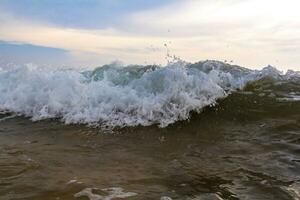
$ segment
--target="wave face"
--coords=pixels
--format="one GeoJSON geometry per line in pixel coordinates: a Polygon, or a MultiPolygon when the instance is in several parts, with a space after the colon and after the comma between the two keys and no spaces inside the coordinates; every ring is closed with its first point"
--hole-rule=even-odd
{"type": "Polygon", "coordinates": [[[51,118],[58,118],[67,123],[84,123],[106,127],[145,126],[156,124],[161,127],[165,127],[179,120],[187,120],[192,112],[200,112],[204,107],[216,105],[217,100],[225,98],[233,92],[247,88],[254,91],[267,91],[269,96],[277,98],[275,90],[282,90],[280,98],[284,100],[300,100],[300,72],[290,71],[284,74],[270,66],[260,70],[252,70],[216,61],[205,61],[191,64],[179,61],[163,67],[155,66],[123,66],[116,64],[106,65],[91,71],[35,69],[28,67],[0,67],[0,111],[6,111],[29,117],[33,120],[39,120],[51,118]],[[290,90],[283,87],[294,87],[290,90]]]}

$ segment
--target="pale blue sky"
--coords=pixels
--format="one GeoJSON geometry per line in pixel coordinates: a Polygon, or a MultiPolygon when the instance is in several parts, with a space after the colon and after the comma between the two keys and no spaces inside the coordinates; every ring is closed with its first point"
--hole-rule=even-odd
{"type": "MultiPolygon", "coordinates": [[[[69,59],[68,52],[65,50],[61,49],[38,46],[27,44],[16,44],[0,41],[0,60],[8,62],[6,63],[21,64],[28,64],[34,62],[34,64],[43,65],[60,65],[67,61],[69,59]]],[[[59,67],[61,66],[56,66],[59,67]]]]}
{"type": "Polygon", "coordinates": [[[84,28],[93,29],[115,27],[120,27],[124,22],[123,17],[133,12],[151,9],[163,6],[175,1],[175,0],[124,0],[1,0],[0,6],[3,10],[7,10],[21,17],[44,22],[50,23],[61,26],[76,28],[84,28]]]}
{"type": "MultiPolygon", "coordinates": [[[[0,11],[5,11],[16,17],[29,21],[33,21],[38,23],[64,27],[64,28],[85,29],[93,30],[111,28],[122,29],[126,29],[126,23],[123,17],[133,12],[151,9],[166,5],[175,0],[151,0],[147,1],[133,0],[20,0],[0,0],[0,11]]],[[[22,63],[31,63],[51,65],[61,64],[59,65],[69,64],[70,56],[67,50],[36,45],[17,43],[14,41],[1,41],[0,37],[0,59],[10,63],[13,62],[17,64],[22,63]]],[[[97,60],[99,60],[99,64],[104,64],[97,58],[96,61],[92,63],[97,66],[97,60]]],[[[87,56],[95,59],[96,55],[91,55],[87,56]]],[[[79,65],[85,65],[84,61],[80,61],[79,65]]],[[[86,65],[90,64],[88,61],[86,65]]]]}
{"type": "Polygon", "coordinates": [[[270,64],[285,70],[289,68],[300,70],[300,15],[298,11],[300,0],[163,0],[32,0],[0,0],[0,62],[31,63],[51,65],[97,66],[117,60],[122,61],[126,64],[165,63],[166,48],[163,44],[168,44],[171,53],[182,58],[187,61],[193,62],[205,59],[232,60],[237,64],[252,68],[259,68],[270,64]]]}

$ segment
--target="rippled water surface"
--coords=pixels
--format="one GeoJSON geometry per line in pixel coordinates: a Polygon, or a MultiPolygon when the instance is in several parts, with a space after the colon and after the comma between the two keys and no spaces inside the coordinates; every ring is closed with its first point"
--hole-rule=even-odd
{"type": "Polygon", "coordinates": [[[48,120],[33,122],[23,117],[15,117],[10,114],[0,114],[0,200],[63,200],[76,199],[80,200],[121,199],[213,199],[300,199],[300,102],[265,97],[245,92],[234,93],[214,107],[207,108],[200,114],[193,114],[190,121],[179,122],[165,128],[152,127],[124,128],[120,130],[104,131],[97,128],[90,128],[83,125],[66,125],[56,120],[48,120]]]}

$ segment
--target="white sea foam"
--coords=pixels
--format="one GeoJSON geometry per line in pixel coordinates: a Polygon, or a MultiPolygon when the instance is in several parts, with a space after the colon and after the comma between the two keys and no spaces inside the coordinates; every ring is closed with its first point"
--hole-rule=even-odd
{"type": "Polygon", "coordinates": [[[9,119],[15,118],[17,115],[11,115],[9,116],[5,116],[7,117],[0,118],[0,122],[5,121],[9,119]]]}
{"type": "Polygon", "coordinates": [[[290,196],[292,197],[292,199],[296,200],[300,200],[300,183],[298,182],[296,182],[286,187],[282,187],[283,190],[287,191],[290,196]]]}
{"type": "Polygon", "coordinates": [[[138,193],[130,192],[124,192],[122,188],[118,187],[113,187],[111,188],[107,188],[99,190],[100,189],[94,188],[86,188],[79,192],[74,195],[75,198],[84,197],[84,196],[90,199],[91,200],[107,200],[127,198],[130,197],[138,195],[136,194],[138,193]],[[95,194],[94,191],[98,191],[102,194],[95,194]]]}
{"type": "MultiPolygon", "coordinates": [[[[226,97],[231,92],[244,86],[247,81],[270,75],[274,77],[281,74],[273,68],[269,67],[261,71],[253,71],[237,67],[232,67],[220,62],[209,61],[198,64],[189,64],[182,62],[172,63],[165,67],[143,67],[133,66],[124,68],[114,65],[108,65],[93,71],[82,72],[75,70],[49,70],[30,67],[8,67],[0,69],[0,110],[13,112],[30,117],[33,121],[49,118],[58,118],[67,123],[85,123],[111,127],[120,126],[130,126],[158,124],[159,126],[164,127],[179,120],[188,119],[191,111],[200,112],[203,107],[215,104],[217,99],[226,97]]],[[[297,76],[296,72],[289,71],[290,76],[297,76]]]]}
{"type": "Polygon", "coordinates": [[[164,196],[159,199],[161,200],[172,200],[172,198],[167,196],[164,196]]]}

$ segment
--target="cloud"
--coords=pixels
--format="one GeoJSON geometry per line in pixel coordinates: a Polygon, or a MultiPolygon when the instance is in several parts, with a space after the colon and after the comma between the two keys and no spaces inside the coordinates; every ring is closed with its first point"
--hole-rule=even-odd
{"type": "Polygon", "coordinates": [[[26,43],[41,46],[64,49],[78,56],[82,53],[84,55],[90,54],[95,56],[95,54],[108,60],[107,57],[111,59],[124,59],[125,61],[140,62],[146,61],[147,57],[156,56],[157,52],[149,50],[148,47],[153,46],[162,47],[164,43],[165,38],[157,38],[133,36],[113,29],[90,30],[65,28],[52,26],[51,25],[35,23],[19,19],[7,14],[1,12],[0,19],[1,24],[0,31],[0,39],[9,42],[15,42],[26,43]]]}
{"type": "Polygon", "coordinates": [[[8,10],[12,13],[16,14],[21,18],[34,20],[43,23],[55,24],[55,25],[72,28],[93,29],[108,28],[117,26],[122,24],[125,15],[136,11],[153,8],[167,4],[175,0],[163,0],[165,1],[157,0],[146,1],[134,0],[62,0],[14,0],[1,0],[0,7],[4,10],[8,10]]]}
{"type": "Polygon", "coordinates": [[[200,1],[190,0],[182,1],[157,9],[133,13],[131,16],[134,26],[140,25],[140,30],[153,31],[159,32],[161,34],[167,29],[171,29],[173,34],[188,34],[192,35],[201,34],[212,34],[217,35],[231,33],[231,30],[238,30],[242,29],[249,30],[252,28],[259,29],[266,29],[281,24],[293,22],[299,24],[300,13],[296,11],[300,7],[300,2],[297,0],[288,0],[284,1],[280,0],[229,0],[225,1],[221,0],[204,0],[200,1]]]}
{"type": "Polygon", "coordinates": [[[97,63],[102,64],[115,60],[121,60],[127,63],[137,64],[150,63],[161,63],[165,62],[166,49],[163,44],[167,43],[171,53],[191,62],[204,59],[233,60],[238,64],[249,67],[260,67],[269,64],[277,65],[280,69],[292,68],[300,70],[300,64],[298,56],[300,52],[300,13],[296,11],[300,4],[297,0],[276,1],[266,0],[262,1],[254,0],[230,0],[226,1],[218,0],[205,0],[201,1],[188,0],[184,1],[177,1],[161,7],[132,13],[123,18],[123,24],[115,28],[97,29],[68,28],[21,18],[7,12],[0,12],[0,40],[13,41],[54,48],[67,49],[75,62],[88,65],[97,63]]]}
{"type": "MultiPolygon", "coordinates": [[[[221,0],[204,0],[200,1],[190,0],[182,1],[157,9],[144,12],[139,12],[131,14],[132,29],[137,29],[140,34],[150,34],[159,36],[164,35],[174,39],[182,37],[190,38],[187,49],[192,50],[198,49],[201,54],[205,55],[209,58],[216,58],[233,59],[239,64],[247,66],[260,66],[269,64],[280,65],[281,68],[291,68],[300,69],[300,59],[295,59],[300,53],[300,12],[297,11],[300,6],[300,1],[296,0],[263,0],[229,0],[225,1],[221,0]]],[[[185,55],[191,59],[196,55],[185,55]]]]}

